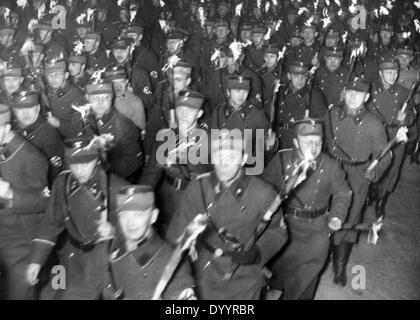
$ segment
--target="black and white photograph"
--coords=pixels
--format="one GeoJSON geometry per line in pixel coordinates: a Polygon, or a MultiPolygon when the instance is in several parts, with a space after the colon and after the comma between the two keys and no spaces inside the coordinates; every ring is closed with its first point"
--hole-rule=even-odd
{"type": "Polygon", "coordinates": [[[281,305],[277,300],[420,300],[420,0],[0,0],[0,300],[161,300],[148,310],[158,319],[238,317],[249,320],[281,305]]]}

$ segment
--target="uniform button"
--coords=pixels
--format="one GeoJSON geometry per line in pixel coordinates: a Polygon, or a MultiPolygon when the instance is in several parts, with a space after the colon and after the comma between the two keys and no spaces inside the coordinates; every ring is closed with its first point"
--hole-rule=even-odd
{"type": "Polygon", "coordinates": [[[241,211],[245,211],[246,207],[244,206],[242,206],[241,209],[241,211]]]}
{"type": "Polygon", "coordinates": [[[148,277],[148,273],[144,273],[144,278],[148,277]]]}
{"type": "Polygon", "coordinates": [[[71,253],[70,253],[68,257],[71,258],[75,255],[74,254],[73,252],[71,253]]]}

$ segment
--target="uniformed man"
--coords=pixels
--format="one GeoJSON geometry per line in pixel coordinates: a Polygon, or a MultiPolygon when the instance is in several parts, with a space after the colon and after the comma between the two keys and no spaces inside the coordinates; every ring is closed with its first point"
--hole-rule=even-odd
{"type": "Polygon", "coordinates": [[[11,98],[11,104],[16,121],[15,122],[15,130],[20,133],[23,137],[34,145],[49,161],[49,172],[48,176],[49,186],[51,187],[55,179],[61,171],[63,166],[63,160],[64,152],[62,139],[57,129],[51,126],[40,113],[41,108],[37,91],[20,91],[13,94],[11,98]]]}
{"type": "Polygon", "coordinates": [[[355,60],[352,72],[352,76],[363,77],[371,83],[377,80],[379,76],[379,65],[372,59],[368,53],[368,44],[364,39],[355,37],[351,40],[347,40],[347,45],[348,49],[346,53],[344,64],[347,68],[350,68],[352,60],[351,55],[358,51],[358,55],[355,60]]]}
{"type": "MultiPolygon", "coordinates": [[[[367,170],[370,161],[374,159],[380,154],[387,144],[387,138],[385,130],[380,120],[365,108],[365,104],[368,100],[370,86],[366,79],[358,77],[351,79],[345,90],[344,106],[335,106],[329,110],[324,119],[328,151],[331,156],[341,163],[347,175],[347,179],[353,194],[352,201],[347,218],[344,222],[352,228],[361,221],[363,207],[367,197],[370,182],[376,182],[380,179],[390,162],[390,154],[386,155],[373,170],[367,170]]],[[[347,281],[346,272],[346,266],[348,262],[352,246],[358,240],[358,232],[354,230],[341,230],[334,234],[333,245],[333,256],[334,282],[345,286],[347,281]]]]}
{"type": "Polygon", "coordinates": [[[85,137],[81,137],[66,141],[65,160],[70,169],[62,172],[57,178],[51,192],[51,197],[46,212],[32,241],[32,249],[28,254],[28,262],[25,279],[32,285],[36,283],[39,272],[53,248],[55,249],[59,235],[64,236],[64,242],[59,249],[59,261],[66,271],[66,288],[62,290],[53,290],[49,285],[44,289],[54,291],[54,298],[63,299],[99,299],[106,285],[106,276],[109,241],[113,235],[113,225],[115,221],[116,195],[119,189],[127,184],[124,180],[115,175],[111,174],[108,178],[100,163],[98,148],[91,140],[85,137]]]}
{"type": "Polygon", "coordinates": [[[344,56],[344,52],[341,48],[337,47],[333,47],[325,50],[324,54],[325,60],[325,65],[321,64],[319,68],[316,71],[315,76],[316,82],[321,90],[324,96],[327,105],[335,104],[339,104],[341,101],[343,89],[344,89],[348,75],[348,69],[342,65],[342,63],[344,56]]]}
{"type": "Polygon", "coordinates": [[[109,134],[112,136],[112,144],[107,153],[107,159],[111,172],[130,181],[137,181],[144,161],[141,140],[141,133],[139,128],[130,120],[115,109],[113,101],[114,99],[114,92],[112,83],[108,80],[104,79],[97,81],[97,79],[92,79],[86,88],[88,102],[90,103],[93,119],[89,121],[91,133],[98,135],[109,134]]]}
{"type": "Polygon", "coordinates": [[[39,43],[43,45],[44,50],[44,54],[47,59],[62,59],[66,60],[68,57],[68,53],[67,42],[65,38],[58,35],[58,31],[52,27],[52,21],[55,15],[53,14],[46,14],[41,20],[38,25],[38,33],[39,43]]]}
{"type": "Polygon", "coordinates": [[[242,50],[239,56],[235,56],[231,48],[225,46],[218,48],[220,51],[220,55],[218,58],[217,65],[208,73],[208,81],[206,85],[206,95],[208,98],[211,112],[214,112],[215,108],[219,105],[227,102],[228,98],[227,94],[229,78],[231,77],[240,76],[250,79],[250,89],[248,98],[251,103],[262,108],[262,85],[261,80],[258,74],[244,66],[242,62],[244,58],[244,54],[242,50]]]}
{"type": "Polygon", "coordinates": [[[265,138],[265,150],[272,151],[277,147],[277,140],[274,133],[268,134],[268,131],[270,124],[263,110],[254,105],[248,100],[248,96],[251,89],[251,82],[249,78],[245,78],[241,76],[231,76],[228,81],[227,87],[228,93],[227,92],[228,98],[227,102],[221,104],[211,113],[210,127],[213,129],[229,129],[227,130],[238,129],[243,133],[247,130],[251,130],[252,134],[252,141],[246,141],[249,146],[257,147],[256,145],[257,129],[264,130],[265,138]]]}
{"type": "Polygon", "coordinates": [[[263,92],[262,99],[264,103],[264,110],[268,118],[270,117],[270,108],[273,101],[274,92],[277,85],[280,83],[282,75],[282,61],[279,60],[282,59],[279,47],[275,45],[268,45],[264,50],[264,66],[259,72],[262,80],[263,88],[263,92]]]}
{"type": "Polygon", "coordinates": [[[10,63],[18,66],[22,66],[25,64],[25,60],[23,58],[20,54],[20,44],[15,43],[14,39],[16,30],[14,28],[6,26],[0,26],[0,60],[1,64],[6,63],[10,63]]]}
{"type": "Polygon", "coordinates": [[[105,72],[105,76],[107,80],[111,81],[113,86],[115,95],[114,100],[114,105],[117,111],[118,111],[128,119],[134,123],[141,131],[145,130],[146,126],[146,119],[144,106],[141,98],[128,89],[129,84],[129,80],[128,75],[126,69],[122,66],[115,65],[111,67],[108,67],[105,72]]]}
{"type": "Polygon", "coordinates": [[[85,53],[81,52],[74,51],[69,55],[68,62],[69,80],[72,85],[80,90],[80,91],[85,92],[85,89],[90,77],[86,71],[87,57],[85,53]]]}
{"type": "Polygon", "coordinates": [[[69,74],[67,70],[67,63],[63,60],[52,60],[45,62],[45,71],[46,77],[50,90],[48,90],[48,96],[51,106],[51,110],[45,110],[47,115],[47,119],[49,123],[60,131],[60,133],[65,139],[71,137],[77,136],[80,132],[81,126],[80,117],[72,107],[72,105],[80,106],[86,104],[86,100],[82,92],[78,89],[70,84],[68,80],[69,74]]]}
{"type": "Polygon", "coordinates": [[[319,58],[318,58],[320,50],[321,49],[319,43],[315,40],[318,35],[317,26],[311,23],[307,23],[302,26],[301,30],[303,39],[303,43],[299,46],[295,48],[294,53],[294,59],[296,60],[305,62],[308,66],[317,66],[319,63],[319,58]]]}
{"type": "MultiPolygon", "coordinates": [[[[110,269],[110,283],[105,290],[104,298],[115,299],[115,289],[120,291],[119,299],[134,300],[148,300],[152,298],[157,285],[170,258],[174,252],[174,248],[156,232],[153,225],[157,220],[159,212],[155,204],[153,189],[147,186],[135,185],[121,188],[117,196],[117,208],[120,237],[115,239],[112,248],[112,252],[109,259],[110,269]]],[[[186,262],[182,262],[164,291],[161,298],[166,300],[185,300],[195,299],[195,295],[193,290],[194,282],[186,262]]]]}
{"type": "Polygon", "coordinates": [[[184,44],[188,37],[185,31],[179,29],[175,29],[175,30],[168,34],[166,38],[166,52],[161,57],[159,64],[161,70],[169,61],[169,59],[175,56],[182,60],[187,61],[192,67],[192,71],[191,78],[193,82],[198,85],[200,81],[201,75],[200,65],[192,53],[184,49],[184,44]]]}
{"type": "MultiPolygon", "coordinates": [[[[400,46],[397,52],[398,53],[397,58],[399,63],[400,69],[398,80],[398,83],[408,90],[412,90],[412,86],[420,81],[420,70],[413,65],[414,55],[414,48],[409,45],[400,46]]],[[[410,156],[411,163],[419,163],[418,154],[418,149],[416,153],[416,148],[418,145],[420,137],[420,118],[418,114],[419,113],[420,99],[420,89],[418,85],[413,95],[414,105],[418,108],[412,110],[417,113],[417,120],[415,124],[410,128],[409,139],[408,143],[406,145],[406,154],[410,156]]]]}
{"type": "MultiPolygon", "coordinates": [[[[380,65],[380,79],[373,84],[371,101],[368,106],[370,111],[374,113],[382,122],[386,129],[388,138],[390,140],[394,139],[400,127],[409,127],[413,125],[415,118],[414,109],[412,100],[410,100],[407,109],[403,111],[402,108],[409,94],[409,90],[400,85],[397,81],[399,74],[399,65],[397,60],[389,53],[382,57],[382,61],[380,65]]],[[[385,209],[386,203],[390,195],[394,190],[398,181],[405,154],[404,150],[405,148],[404,144],[400,143],[393,150],[393,155],[391,164],[384,176],[378,185],[378,194],[377,213],[378,217],[385,215],[385,209]]]]}
{"type": "Polygon", "coordinates": [[[159,71],[158,60],[153,52],[149,49],[144,46],[142,42],[144,35],[144,27],[138,24],[131,23],[127,27],[123,35],[131,38],[134,42],[135,48],[133,54],[133,66],[138,65],[145,69],[149,73],[150,79],[152,86],[152,91],[156,89],[159,76],[159,71]]]}
{"type": "Polygon", "coordinates": [[[109,56],[110,51],[104,50],[101,45],[102,37],[101,33],[90,31],[87,32],[83,41],[84,45],[84,49],[88,56],[87,62],[86,69],[89,75],[91,75],[98,70],[102,70],[108,66],[111,62],[110,55],[109,56]]]}
{"type": "Polygon", "coordinates": [[[167,81],[161,82],[156,91],[156,102],[149,114],[146,132],[145,147],[145,151],[147,155],[151,154],[156,134],[160,129],[172,127],[176,127],[175,118],[175,101],[181,91],[190,87],[192,81],[191,77],[192,69],[192,65],[185,61],[180,60],[173,67],[167,71],[167,81]]]}
{"type": "Polygon", "coordinates": [[[327,111],[325,100],[321,92],[316,85],[312,89],[307,86],[309,73],[308,66],[301,61],[296,61],[288,64],[287,77],[289,81],[285,87],[281,87],[277,97],[276,120],[276,131],[280,140],[280,145],[282,149],[293,147],[293,139],[295,135],[293,127],[295,121],[300,120],[307,116],[314,117],[320,117],[327,111]]]}
{"type": "Polygon", "coordinates": [[[24,81],[23,72],[22,67],[18,66],[14,66],[9,64],[6,68],[2,73],[1,84],[2,91],[0,94],[0,99],[2,103],[9,104],[12,94],[22,89],[22,84],[24,81]]]}
{"type": "Polygon", "coordinates": [[[31,249],[31,240],[34,236],[39,226],[40,221],[45,209],[46,201],[48,194],[47,185],[48,163],[44,156],[30,143],[24,139],[16,132],[11,130],[11,112],[9,106],[0,103],[0,216],[0,268],[1,272],[0,285],[0,299],[35,299],[35,291],[25,281],[25,270],[27,263],[27,257],[31,249]]]}
{"type": "Polygon", "coordinates": [[[397,45],[393,42],[394,30],[394,26],[392,21],[385,21],[380,25],[379,34],[379,43],[374,47],[372,51],[369,51],[371,57],[376,63],[380,63],[383,56],[389,54],[396,56],[397,50],[397,45]]]}
{"type": "Polygon", "coordinates": [[[176,115],[177,129],[163,128],[157,133],[155,142],[151,156],[144,170],[140,179],[140,183],[151,186],[156,190],[159,203],[160,214],[158,224],[159,231],[164,235],[170,222],[174,215],[174,211],[179,205],[180,197],[185,189],[191,181],[201,174],[211,170],[208,161],[204,163],[196,163],[190,159],[191,154],[195,154],[200,158],[209,159],[203,152],[207,153],[207,142],[204,135],[208,133],[207,126],[199,123],[199,119],[203,114],[202,108],[204,101],[204,96],[197,92],[186,89],[180,92],[175,103],[175,111],[176,115]],[[163,147],[161,142],[163,137],[172,133],[171,140],[175,144],[167,148],[164,155],[159,153],[163,147]]]}
{"type": "Polygon", "coordinates": [[[264,179],[274,185],[279,192],[284,190],[287,180],[301,161],[306,161],[311,164],[307,174],[307,179],[300,184],[298,189],[289,197],[285,206],[285,214],[291,241],[285,252],[275,259],[271,267],[273,274],[269,285],[271,289],[283,291],[283,299],[313,299],[319,275],[327,259],[329,250],[329,230],[338,231],[345,220],[351,200],[351,191],[345,179],[345,173],[337,162],[322,151],[323,141],[323,129],[321,121],[308,118],[294,122],[295,135],[293,149],[285,149],[278,152],[266,168],[263,175],[264,179]]]}
{"type": "Polygon", "coordinates": [[[149,74],[146,69],[145,69],[138,64],[133,65],[132,56],[131,50],[135,47],[132,47],[133,43],[132,39],[127,37],[117,37],[112,40],[111,48],[112,50],[112,55],[115,60],[117,65],[122,66],[126,69],[129,77],[131,87],[134,93],[142,99],[143,103],[147,109],[151,109],[154,104],[155,99],[153,94],[151,82],[149,74]]]}
{"type": "Polygon", "coordinates": [[[264,59],[264,54],[265,56],[264,49],[265,41],[264,37],[267,32],[267,28],[263,25],[255,25],[252,30],[251,36],[252,46],[245,48],[245,56],[243,61],[243,65],[247,68],[255,72],[262,68],[265,62],[264,59]]]}
{"type": "Polygon", "coordinates": [[[270,258],[281,249],[287,239],[287,230],[280,226],[282,215],[281,210],[277,211],[268,227],[258,240],[248,248],[244,249],[244,245],[253,238],[254,231],[276,196],[274,189],[260,178],[245,173],[244,165],[247,161],[245,150],[244,140],[238,130],[223,130],[211,140],[211,156],[214,167],[213,171],[191,182],[185,191],[174,219],[169,230],[168,237],[169,241],[175,241],[189,222],[200,212],[208,212],[208,222],[206,230],[201,238],[197,243],[198,257],[195,267],[199,298],[204,299],[224,300],[235,299],[244,300],[259,299],[264,282],[264,277],[261,269],[270,258]],[[235,273],[230,276],[228,281],[226,275],[231,272],[233,265],[240,265],[235,273]]]}

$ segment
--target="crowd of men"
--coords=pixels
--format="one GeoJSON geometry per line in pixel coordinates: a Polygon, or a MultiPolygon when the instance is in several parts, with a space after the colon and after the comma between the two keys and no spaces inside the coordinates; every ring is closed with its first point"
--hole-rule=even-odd
{"type": "Polygon", "coordinates": [[[405,157],[418,164],[420,89],[420,42],[419,1],[321,0],[171,0],[0,0],[0,299],[265,299],[313,299],[321,272],[331,256],[336,286],[347,285],[346,267],[354,244],[358,242],[365,206],[374,204],[378,221],[385,219],[387,200],[396,187],[405,157]],[[57,281],[57,270],[65,270],[65,282],[57,281]]]}

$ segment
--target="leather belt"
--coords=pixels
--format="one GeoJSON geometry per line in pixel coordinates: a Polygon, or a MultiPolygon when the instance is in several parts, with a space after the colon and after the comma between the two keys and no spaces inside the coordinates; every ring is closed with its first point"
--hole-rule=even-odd
{"type": "Polygon", "coordinates": [[[327,212],[328,208],[329,207],[320,208],[322,209],[310,210],[301,210],[289,207],[286,210],[286,215],[290,215],[295,217],[307,219],[314,219],[319,217],[323,215],[327,212]]]}
{"type": "Polygon", "coordinates": [[[349,166],[360,166],[365,164],[368,163],[368,160],[362,161],[355,161],[347,160],[343,159],[331,154],[331,157],[340,162],[349,166]]]}

